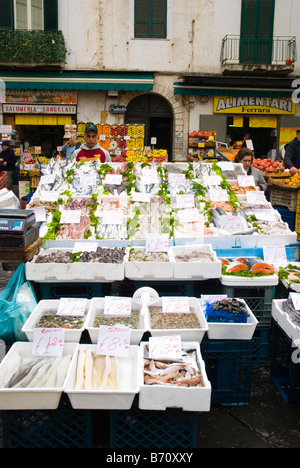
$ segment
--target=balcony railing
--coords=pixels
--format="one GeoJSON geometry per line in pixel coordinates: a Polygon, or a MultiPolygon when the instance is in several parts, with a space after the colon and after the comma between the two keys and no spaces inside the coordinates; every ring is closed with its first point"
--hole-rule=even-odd
{"type": "Polygon", "coordinates": [[[242,38],[239,36],[228,35],[223,38],[222,43],[220,58],[222,66],[231,65],[260,65],[283,66],[292,66],[297,59],[296,46],[296,37],[274,37],[270,39],[261,38],[257,39],[253,38],[242,38]]]}
{"type": "Polygon", "coordinates": [[[33,64],[37,65],[42,64],[52,65],[50,64],[64,63],[66,59],[66,50],[64,37],[61,31],[26,30],[6,30],[0,29],[0,64],[6,64],[16,63],[25,64],[33,64]]]}

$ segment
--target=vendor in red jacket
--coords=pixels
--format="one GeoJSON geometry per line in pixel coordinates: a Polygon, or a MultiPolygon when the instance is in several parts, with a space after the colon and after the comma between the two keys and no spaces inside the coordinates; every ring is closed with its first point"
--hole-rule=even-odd
{"type": "Polygon", "coordinates": [[[2,144],[2,150],[0,154],[0,172],[5,171],[7,174],[8,184],[8,188],[9,190],[13,190],[13,174],[15,169],[16,161],[16,157],[15,153],[11,147],[11,142],[9,141],[3,141],[2,144]]]}
{"type": "Polygon", "coordinates": [[[85,133],[84,135],[85,139],[85,143],[82,144],[80,148],[74,151],[72,158],[72,160],[81,161],[87,161],[92,160],[99,159],[101,163],[103,163],[111,161],[111,157],[107,150],[101,148],[97,140],[98,133],[96,125],[92,124],[87,124],[85,128],[85,133]]]}

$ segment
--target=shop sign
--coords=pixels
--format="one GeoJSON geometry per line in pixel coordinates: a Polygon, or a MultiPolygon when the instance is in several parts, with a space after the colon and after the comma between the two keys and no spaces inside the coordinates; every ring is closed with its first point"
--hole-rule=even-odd
{"type": "Polygon", "coordinates": [[[42,103],[49,104],[51,103],[56,104],[73,104],[73,105],[77,103],[77,91],[73,90],[50,90],[42,89],[44,90],[21,89],[6,89],[6,103],[17,103],[36,104],[34,103],[44,104],[42,103]]]}
{"type": "Polygon", "coordinates": [[[247,114],[245,115],[262,114],[278,114],[291,115],[295,113],[295,104],[291,98],[269,97],[257,97],[235,96],[214,96],[214,113],[247,114]]]}
{"type": "Polygon", "coordinates": [[[127,108],[126,106],[122,105],[117,105],[117,106],[112,104],[109,108],[109,112],[115,114],[122,114],[126,112],[127,108]]]}
{"type": "Polygon", "coordinates": [[[3,113],[20,113],[37,114],[35,113],[42,114],[76,114],[76,106],[72,105],[46,105],[16,104],[3,104],[3,113]]]}

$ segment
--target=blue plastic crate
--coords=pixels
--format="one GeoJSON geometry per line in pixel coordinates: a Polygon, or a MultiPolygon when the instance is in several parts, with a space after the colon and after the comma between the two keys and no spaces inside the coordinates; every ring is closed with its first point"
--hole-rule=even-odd
{"type": "Polygon", "coordinates": [[[294,232],[295,230],[296,215],[296,211],[291,211],[286,207],[274,205],[273,208],[279,212],[284,223],[285,221],[289,226],[291,231],[294,232]]]}
{"type": "Polygon", "coordinates": [[[132,407],[129,411],[120,410],[116,411],[110,411],[110,448],[166,448],[187,449],[196,447],[198,413],[192,412],[188,412],[177,409],[170,408],[164,411],[150,411],[137,409],[136,399],[132,407]]]}
{"type": "Polygon", "coordinates": [[[300,358],[299,360],[300,351],[294,346],[292,341],[281,328],[275,320],[273,320],[272,325],[271,359],[270,362],[270,377],[283,399],[287,406],[300,406],[300,358]],[[297,362],[295,362],[295,358],[297,358],[297,362]]]}
{"type": "Polygon", "coordinates": [[[212,340],[204,338],[201,343],[201,353],[203,358],[208,379],[210,381],[212,390],[211,397],[211,404],[221,404],[225,406],[231,406],[248,405],[250,401],[251,386],[253,365],[253,340],[212,340]]]}
{"type": "Polygon", "coordinates": [[[256,328],[252,339],[253,343],[253,366],[257,367],[260,366],[264,366],[268,365],[269,360],[270,356],[270,327],[262,326],[258,325],[256,328]]]}
{"type": "Polygon", "coordinates": [[[73,410],[66,395],[64,395],[57,410],[16,410],[2,411],[1,416],[2,420],[3,442],[3,448],[92,448],[93,436],[92,411],[88,410],[73,410]]]}

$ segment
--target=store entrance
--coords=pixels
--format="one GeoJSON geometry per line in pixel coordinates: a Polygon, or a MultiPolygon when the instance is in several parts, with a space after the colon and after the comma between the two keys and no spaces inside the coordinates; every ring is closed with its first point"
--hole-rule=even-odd
{"type": "Polygon", "coordinates": [[[20,143],[24,145],[25,142],[29,142],[29,146],[41,146],[42,150],[42,155],[49,157],[51,157],[52,153],[56,151],[57,146],[63,146],[64,129],[64,125],[54,126],[46,126],[42,125],[38,126],[32,125],[19,125],[16,129],[19,134],[20,138],[20,143]]]}
{"type": "Polygon", "coordinates": [[[125,123],[139,123],[145,125],[145,146],[151,146],[151,138],[154,137],[158,140],[154,148],[161,149],[166,149],[168,154],[168,160],[172,161],[173,143],[173,116],[171,107],[165,99],[160,96],[153,94],[145,94],[135,98],[128,104],[125,119],[125,123]]]}
{"type": "Polygon", "coordinates": [[[254,148],[255,157],[271,157],[271,150],[277,148],[277,143],[276,128],[260,127],[249,127],[249,117],[243,117],[243,127],[234,127],[234,116],[227,117],[227,128],[228,142],[230,139],[230,146],[234,146],[236,142],[242,142],[245,134],[249,134],[249,138],[252,140],[254,148]]]}

